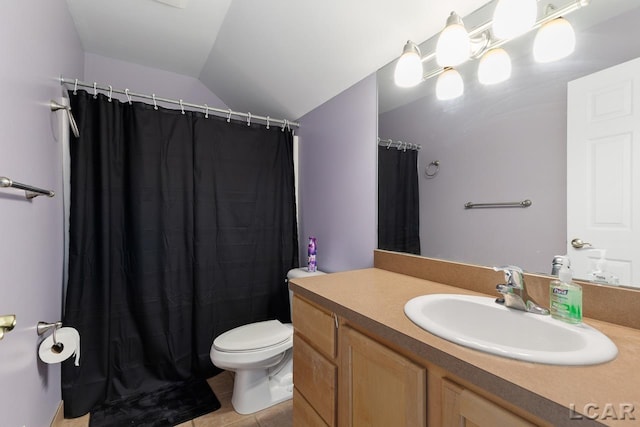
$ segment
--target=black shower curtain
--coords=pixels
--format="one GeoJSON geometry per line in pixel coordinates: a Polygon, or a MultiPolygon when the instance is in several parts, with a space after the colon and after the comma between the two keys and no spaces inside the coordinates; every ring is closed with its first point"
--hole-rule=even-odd
{"type": "Polygon", "coordinates": [[[102,403],[193,377],[208,377],[217,372],[208,356],[214,337],[240,324],[275,318],[289,322],[288,294],[284,279],[288,270],[298,265],[294,186],[292,133],[232,120],[199,113],[165,109],[135,102],[130,104],[82,92],[69,93],[72,108],[80,129],[80,138],[71,140],[71,195],[69,269],[64,324],[78,329],[81,336],[81,367],[64,361],[62,388],[66,417],[78,417],[102,403]]]}
{"type": "Polygon", "coordinates": [[[419,221],[419,205],[417,159],[418,155],[416,150],[405,150],[383,146],[378,146],[378,248],[388,250],[416,254],[420,254],[419,221]]]}

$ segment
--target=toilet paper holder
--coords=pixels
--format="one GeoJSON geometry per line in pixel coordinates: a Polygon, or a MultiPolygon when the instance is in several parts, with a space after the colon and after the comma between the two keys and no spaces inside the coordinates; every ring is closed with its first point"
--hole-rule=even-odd
{"type": "Polygon", "coordinates": [[[62,327],[62,322],[60,321],[52,323],[42,322],[44,321],[39,321],[36,330],[38,335],[44,335],[48,330],[53,330],[53,343],[52,350],[57,353],[63,350],[63,345],[57,341],[56,336],[56,330],[62,327]]]}
{"type": "MultiPolygon", "coordinates": [[[[43,321],[39,321],[37,325],[36,331],[39,336],[44,334],[48,331],[52,329],[54,330],[54,335],[56,329],[58,329],[63,326],[61,321],[60,321],[52,323],[45,322],[43,321]]],[[[55,335],[54,336],[54,342],[55,340],[55,335]]]]}

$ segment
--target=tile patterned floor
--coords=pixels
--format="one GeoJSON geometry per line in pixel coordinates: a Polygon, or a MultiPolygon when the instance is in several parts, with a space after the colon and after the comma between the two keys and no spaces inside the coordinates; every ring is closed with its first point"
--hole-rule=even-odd
{"type": "MultiPolygon", "coordinates": [[[[175,427],[292,427],[292,400],[287,401],[250,415],[242,415],[235,412],[232,407],[231,400],[233,385],[233,374],[229,372],[224,372],[214,377],[209,379],[208,383],[221,403],[221,408],[214,412],[180,424],[175,427]]],[[[89,415],[73,419],[63,419],[59,412],[50,427],[89,427],[89,415]]]]}

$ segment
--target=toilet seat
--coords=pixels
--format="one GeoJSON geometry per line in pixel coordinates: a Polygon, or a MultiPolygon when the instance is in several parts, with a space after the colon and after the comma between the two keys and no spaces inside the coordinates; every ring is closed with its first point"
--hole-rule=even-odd
{"type": "Polygon", "coordinates": [[[238,327],[224,333],[217,337],[214,341],[213,346],[216,350],[229,353],[258,351],[281,344],[291,339],[293,332],[290,325],[285,325],[277,320],[270,320],[250,324],[238,327]]]}

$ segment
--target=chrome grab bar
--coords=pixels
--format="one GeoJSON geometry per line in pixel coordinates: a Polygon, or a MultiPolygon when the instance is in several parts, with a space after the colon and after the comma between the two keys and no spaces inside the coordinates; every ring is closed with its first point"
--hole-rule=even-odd
{"type": "Polygon", "coordinates": [[[464,205],[465,209],[480,208],[509,208],[511,207],[526,208],[532,205],[532,201],[528,199],[518,202],[508,202],[486,203],[476,203],[468,202],[464,205]]]}

